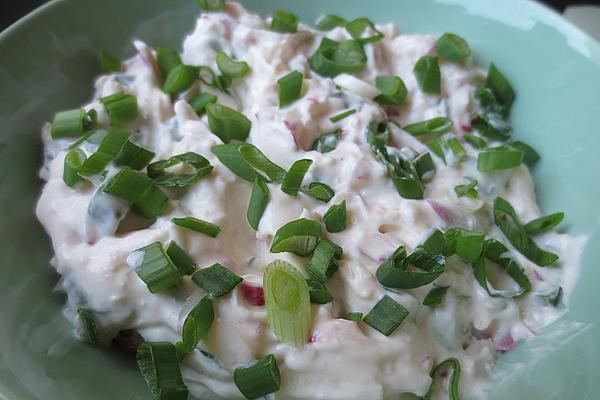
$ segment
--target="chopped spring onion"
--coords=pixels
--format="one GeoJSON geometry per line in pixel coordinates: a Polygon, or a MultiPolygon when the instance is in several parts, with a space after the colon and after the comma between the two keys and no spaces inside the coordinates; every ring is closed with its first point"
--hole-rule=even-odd
{"type": "Polygon", "coordinates": [[[228,78],[238,78],[243,76],[247,74],[250,70],[249,65],[244,61],[238,61],[233,59],[225,53],[221,51],[219,51],[216,56],[216,63],[219,70],[222,74],[228,78]]]}
{"type": "Polygon", "coordinates": [[[516,298],[526,293],[531,290],[531,284],[524,269],[516,259],[509,254],[508,248],[498,241],[494,239],[488,239],[485,243],[485,247],[483,255],[472,265],[475,278],[478,282],[488,293],[491,297],[516,298]],[[519,290],[515,291],[497,289],[492,286],[487,277],[487,270],[486,259],[490,260],[503,269],[519,286],[519,290]]]}
{"type": "Polygon", "coordinates": [[[151,293],[159,293],[181,283],[181,275],[176,267],[166,253],[161,242],[156,242],[131,252],[127,260],[128,264],[136,271],[141,280],[145,282],[148,288],[151,293]]]}
{"type": "Polygon", "coordinates": [[[472,145],[474,148],[478,149],[482,149],[487,147],[487,142],[482,138],[473,134],[468,134],[464,136],[465,141],[472,145]]]}
{"type": "Polygon", "coordinates": [[[275,357],[271,353],[250,365],[240,367],[235,369],[233,375],[234,383],[240,391],[247,399],[252,400],[261,398],[278,391],[280,389],[281,381],[280,374],[275,357]]]}
{"type": "Polygon", "coordinates": [[[177,51],[168,48],[162,47],[158,47],[156,50],[156,56],[157,64],[163,78],[166,78],[169,74],[171,70],[183,63],[177,51]]]}
{"type": "Polygon", "coordinates": [[[240,283],[244,280],[242,278],[219,263],[216,263],[208,267],[199,270],[192,275],[192,281],[207,292],[214,297],[220,297],[230,292],[240,283]]]}
{"type": "Polygon", "coordinates": [[[322,31],[329,31],[339,26],[344,26],[347,24],[347,20],[334,14],[329,14],[324,16],[316,23],[315,28],[322,31]]]}
{"type": "Polygon", "coordinates": [[[262,177],[249,165],[244,161],[238,149],[242,144],[223,144],[214,146],[211,150],[212,152],[219,160],[223,164],[236,175],[247,181],[252,183],[258,177],[262,177]]]}
{"type": "Polygon", "coordinates": [[[128,167],[135,170],[140,170],[146,167],[156,154],[137,145],[128,140],[122,147],[120,152],[114,160],[115,164],[128,167]]]}
{"type": "Polygon", "coordinates": [[[263,284],[268,324],[274,333],[281,342],[298,347],[305,343],[310,333],[311,325],[310,289],[302,274],[291,264],[282,260],[275,260],[268,265],[263,275],[263,284]]]}
{"type": "Polygon", "coordinates": [[[239,153],[244,161],[253,168],[256,172],[260,174],[270,181],[278,183],[282,182],[286,174],[285,170],[270,160],[255,146],[251,144],[243,144],[238,147],[239,153]]]}
{"type": "Polygon", "coordinates": [[[79,172],[87,157],[83,151],[79,149],[71,149],[66,155],[64,159],[63,181],[67,186],[72,187],[83,180],[79,174],[79,172]]]}
{"type": "Polygon", "coordinates": [[[112,54],[105,51],[100,51],[100,63],[101,71],[105,73],[117,72],[122,69],[122,62],[120,58],[112,54]]]}
{"type": "Polygon", "coordinates": [[[423,398],[423,400],[432,400],[434,395],[435,387],[438,380],[441,377],[443,372],[449,369],[453,369],[450,376],[449,391],[449,400],[460,400],[459,383],[461,370],[459,362],[456,358],[448,358],[433,368],[431,373],[432,381],[430,388],[423,398]]]}
{"type": "Polygon", "coordinates": [[[317,244],[311,257],[309,262],[306,267],[307,271],[312,278],[320,282],[325,282],[338,270],[338,260],[341,259],[343,252],[342,248],[336,244],[326,239],[322,239],[317,244]]]}
{"type": "Polygon", "coordinates": [[[441,94],[441,75],[437,57],[433,56],[423,56],[418,60],[413,69],[413,72],[421,90],[425,93],[432,94],[441,94]]]}
{"type": "Polygon", "coordinates": [[[395,250],[393,254],[384,261],[377,270],[376,275],[379,282],[386,287],[400,289],[410,289],[426,285],[437,279],[444,272],[446,264],[445,258],[441,255],[430,254],[423,250],[416,250],[408,257],[404,247],[400,246],[395,250]],[[409,264],[416,268],[409,269],[409,264]]]}
{"type": "Polygon", "coordinates": [[[318,221],[301,218],[287,223],[278,229],[273,239],[270,251],[273,253],[288,252],[301,256],[307,256],[311,254],[315,248],[320,237],[321,226],[318,221]]]}
{"type": "Polygon", "coordinates": [[[83,163],[79,170],[79,175],[83,177],[89,177],[101,174],[112,160],[113,160],[113,156],[105,153],[100,152],[96,152],[86,159],[83,163]]]}
{"type": "Polygon", "coordinates": [[[387,336],[391,335],[400,325],[409,314],[408,310],[387,295],[384,295],[382,299],[377,303],[363,319],[364,322],[384,335],[387,336]]]}
{"type": "Polygon", "coordinates": [[[147,218],[154,218],[162,213],[169,199],[151,179],[140,173],[127,168],[124,168],[109,180],[102,190],[111,195],[127,201],[132,204],[147,218]]]}
{"type": "Polygon", "coordinates": [[[362,43],[370,43],[378,41],[384,38],[383,33],[377,30],[373,22],[366,18],[362,17],[363,18],[358,18],[346,23],[345,27],[352,37],[362,43]]]}
{"type": "Polygon", "coordinates": [[[330,201],[336,193],[329,186],[323,183],[319,182],[311,182],[308,187],[302,190],[303,193],[316,199],[322,201],[326,203],[330,201]]]}
{"type": "Polygon", "coordinates": [[[138,347],[136,357],[138,366],[148,386],[150,391],[156,400],[187,400],[189,393],[182,378],[175,346],[171,343],[165,342],[144,342],[138,347]]]}
{"type": "Polygon", "coordinates": [[[453,134],[448,134],[444,136],[426,143],[426,145],[430,150],[444,161],[444,163],[449,164],[462,160],[466,155],[466,150],[462,144],[458,140],[453,134]]]}
{"type": "Polygon", "coordinates": [[[499,147],[493,147],[479,153],[477,161],[477,169],[481,172],[486,173],[515,168],[521,165],[523,158],[523,152],[508,146],[501,146],[499,147]]]}
{"type": "Polygon", "coordinates": [[[304,77],[303,74],[297,71],[293,71],[279,79],[277,82],[279,89],[279,107],[282,108],[294,102],[300,98],[302,94],[302,89],[304,77]]]}
{"type": "Polygon", "coordinates": [[[441,287],[436,287],[430,290],[424,299],[422,304],[428,307],[433,308],[441,304],[449,286],[443,286],[441,287]]]}
{"type": "Polygon", "coordinates": [[[168,94],[175,94],[190,89],[199,76],[199,72],[198,67],[184,64],[180,64],[171,69],[167,76],[163,87],[163,91],[168,94]]]}
{"type": "Polygon", "coordinates": [[[487,113],[489,114],[478,114],[471,122],[472,128],[476,130],[481,134],[491,139],[502,141],[509,139],[512,131],[512,126],[497,114],[487,113]]]}
{"type": "Polygon", "coordinates": [[[355,109],[349,109],[330,118],[329,119],[332,123],[336,123],[342,120],[351,115],[355,114],[358,111],[355,109]]]}
{"type": "Polygon", "coordinates": [[[176,267],[179,271],[181,275],[189,275],[193,274],[195,270],[196,264],[186,251],[180,247],[175,241],[171,241],[166,249],[166,253],[176,267]]]}
{"type": "Polygon", "coordinates": [[[312,70],[324,77],[334,77],[342,73],[352,73],[360,71],[366,65],[367,57],[363,47],[361,43],[355,40],[350,40],[339,42],[326,38],[323,38],[319,47],[315,53],[309,59],[309,64],[312,70]]]}
{"type": "Polygon", "coordinates": [[[223,10],[225,6],[225,1],[223,0],[196,0],[198,5],[203,11],[208,12],[218,12],[223,10]]]}
{"type": "Polygon", "coordinates": [[[478,182],[475,180],[471,180],[471,182],[467,184],[459,185],[455,186],[454,189],[455,193],[458,197],[462,197],[464,196],[472,198],[476,198],[478,197],[478,193],[477,188],[478,182]]]}
{"type": "Polygon", "coordinates": [[[541,249],[537,245],[529,236],[527,232],[521,223],[514,209],[508,201],[498,196],[494,201],[493,206],[493,211],[495,222],[505,236],[514,247],[527,258],[540,266],[547,266],[552,264],[558,259],[558,255],[541,249]]]}
{"type": "Polygon", "coordinates": [[[270,28],[273,31],[283,33],[293,33],[297,32],[298,18],[295,14],[281,10],[277,10],[273,13],[270,28]]]}
{"type": "Polygon", "coordinates": [[[201,341],[208,332],[214,320],[214,310],[213,301],[209,296],[205,296],[189,313],[184,322],[182,330],[182,341],[180,347],[188,354],[194,351],[199,342],[201,341]]]}
{"type": "Polygon", "coordinates": [[[524,152],[523,161],[526,165],[531,166],[538,162],[540,158],[539,154],[532,147],[525,143],[521,141],[515,141],[510,144],[513,148],[524,152]]]}
{"type": "Polygon", "coordinates": [[[99,336],[97,331],[97,327],[95,319],[93,315],[89,310],[82,308],[78,308],[77,313],[79,317],[82,327],[83,327],[87,337],[87,339],[92,346],[100,346],[100,341],[99,336]]]}
{"type": "Polygon", "coordinates": [[[439,230],[435,229],[420,247],[429,254],[443,254],[445,245],[446,245],[445,240],[444,234],[439,230]]]}
{"type": "Polygon", "coordinates": [[[257,176],[254,182],[251,196],[247,212],[247,219],[250,226],[256,231],[258,227],[269,200],[269,189],[264,179],[257,176]]]}
{"type": "Polygon", "coordinates": [[[161,160],[148,165],[147,171],[150,178],[152,178],[157,185],[167,187],[185,187],[199,180],[207,175],[212,171],[213,167],[207,159],[197,153],[191,152],[176,155],[166,160],[161,160]],[[184,173],[180,175],[164,171],[168,168],[179,164],[183,164],[196,170],[192,173],[184,173]]]}
{"type": "Polygon", "coordinates": [[[111,121],[111,126],[119,126],[132,121],[138,118],[138,109],[137,100],[135,96],[127,94],[123,92],[117,92],[115,94],[101,98],[100,102],[104,105],[105,109],[109,116],[111,121]]]}
{"type": "Polygon", "coordinates": [[[192,108],[199,117],[206,112],[206,105],[211,104],[217,103],[218,97],[210,93],[202,92],[197,96],[192,99],[189,103],[192,108]]]}
{"type": "Polygon", "coordinates": [[[224,143],[228,143],[230,140],[235,139],[241,141],[245,141],[251,129],[251,121],[240,112],[225,106],[217,104],[207,104],[206,107],[208,117],[209,127],[212,133],[219,137],[224,143]]]}
{"type": "Polygon", "coordinates": [[[103,138],[98,147],[97,152],[91,155],[84,162],[79,171],[79,175],[86,177],[94,176],[102,173],[111,161],[113,161],[122,151],[125,145],[129,140],[129,135],[127,132],[116,130],[110,130],[103,138]]]}
{"type": "Polygon", "coordinates": [[[508,116],[510,108],[501,103],[496,97],[494,93],[488,86],[484,85],[479,85],[476,89],[475,94],[475,98],[479,100],[481,106],[487,113],[496,114],[504,118],[508,116]]]}
{"type": "Polygon", "coordinates": [[[294,162],[283,178],[281,185],[281,190],[285,193],[292,196],[296,196],[302,184],[304,178],[313,161],[309,159],[302,159],[294,162]]]}
{"type": "Polygon", "coordinates": [[[542,233],[551,230],[559,224],[564,218],[564,212],[558,212],[552,214],[540,217],[530,221],[523,226],[527,234],[534,235],[542,233]]]}
{"type": "Polygon", "coordinates": [[[430,152],[427,152],[414,159],[413,164],[417,174],[421,180],[425,181],[431,179],[434,175],[436,170],[435,165],[431,156],[430,152]]]}
{"type": "Polygon", "coordinates": [[[481,233],[470,231],[462,228],[454,227],[445,232],[444,236],[445,242],[444,254],[447,256],[454,254],[467,261],[474,262],[479,259],[484,249],[485,235],[481,233]]]}
{"type": "Polygon", "coordinates": [[[404,83],[400,77],[396,76],[377,76],[375,80],[375,87],[382,93],[374,98],[374,100],[381,105],[401,105],[406,100],[408,92],[404,83]]]}
{"type": "Polygon", "coordinates": [[[325,285],[325,284],[317,280],[311,279],[307,279],[307,283],[309,287],[310,302],[316,304],[326,304],[332,301],[333,297],[325,285]]]}
{"type": "Polygon", "coordinates": [[[346,209],[346,202],[345,199],[342,203],[333,205],[329,208],[323,216],[323,221],[328,232],[335,233],[340,232],[346,229],[347,220],[346,209]]]}
{"type": "Polygon", "coordinates": [[[343,318],[350,321],[357,322],[362,320],[363,318],[363,313],[359,312],[349,312],[351,313],[347,313],[343,318]]]}
{"type": "Polygon", "coordinates": [[[495,65],[496,64],[491,63],[488,72],[486,83],[487,87],[491,89],[495,96],[501,103],[507,107],[511,106],[515,98],[515,93],[511,85],[504,75],[500,71],[495,65]]]}
{"type": "Polygon", "coordinates": [[[223,79],[223,77],[218,77],[215,73],[210,67],[206,66],[198,66],[198,72],[199,70],[198,76],[201,82],[205,83],[208,86],[216,88],[224,92],[228,88],[224,84],[228,83],[227,79],[223,79]]]}
{"type": "Polygon", "coordinates": [[[324,154],[334,150],[337,146],[341,133],[340,129],[330,133],[325,133],[315,140],[313,144],[311,149],[319,152],[324,154]]]}
{"type": "Polygon", "coordinates": [[[69,137],[80,136],[90,129],[96,124],[97,116],[96,109],[91,109],[87,112],[82,107],[81,109],[77,109],[58,112],[54,117],[51,126],[51,135],[52,139],[57,139],[65,137],[69,137]]]}
{"type": "Polygon", "coordinates": [[[391,136],[391,132],[387,123],[383,121],[380,122],[374,121],[368,124],[367,131],[367,142],[372,146],[381,147],[387,145],[391,136]]]}
{"type": "Polygon", "coordinates": [[[185,217],[183,218],[172,218],[172,222],[176,225],[186,229],[190,230],[207,235],[211,237],[217,237],[221,230],[219,226],[209,222],[201,220],[197,218],[193,217],[185,217]]]}
{"type": "Polygon", "coordinates": [[[471,50],[467,42],[461,37],[452,33],[444,33],[435,43],[435,47],[438,54],[443,58],[451,62],[460,62],[471,54],[471,50]]]}
{"type": "Polygon", "coordinates": [[[403,127],[402,129],[407,132],[414,136],[418,136],[434,134],[443,134],[449,132],[453,126],[453,122],[449,118],[441,117],[438,117],[431,119],[420,122],[414,123],[403,127]]]}

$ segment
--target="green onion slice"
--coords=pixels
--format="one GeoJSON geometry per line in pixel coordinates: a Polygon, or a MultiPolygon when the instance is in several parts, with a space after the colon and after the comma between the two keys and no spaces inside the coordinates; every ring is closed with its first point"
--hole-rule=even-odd
{"type": "Polygon", "coordinates": [[[301,256],[309,256],[314,250],[320,237],[320,233],[321,227],[318,221],[301,218],[287,223],[278,229],[273,239],[270,251],[273,253],[288,252],[301,256]]]}
{"type": "Polygon", "coordinates": [[[343,252],[342,248],[336,244],[326,239],[322,239],[317,244],[311,257],[309,262],[306,267],[307,271],[312,278],[320,282],[325,282],[338,270],[338,260],[342,258],[343,252]]]}
{"type": "Polygon", "coordinates": [[[235,139],[241,141],[245,141],[249,134],[251,127],[251,122],[244,114],[225,106],[217,104],[207,104],[206,107],[208,117],[209,127],[212,133],[219,137],[224,143],[228,143],[230,140],[235,139]]]}
{"type": "Polygon", "coordinates": [[[85,154],[82,150],[78,149],[71,149],[66,155],[64,159],[63,180],[68,187],[73,187],[84,179],[80,178],[79,172],[87,158],[85,154]]]}
{"type": "Polygon", "coordinates": [[[472,265],[475,278],[478,282],[488,293],[491,297],[516,298],[526,293],[531,290],[531,284],[524,269],[516,259],[509,254],[509,249],[500,242],[493,239],[487,239],[485,245],[485,249],[483,255],[472,265]],[[519,285],[519,290],[514,291],[506,290],[501,290],[494,288],[488,280],[487,275],[486,259],[492,261],[500,267],[511,277],[513,281],[519,285]]]}
{"type": "Polygon", "coordinates": [[[271,353],[250,365],[240,367],[235,369],[233,375],[234,382],[240,391],[247,399],[252,400],[261,398],[271,393],[277,392],[280,388],[281,382],[280,374],[275,357],[271,353]]]}
{"type": "Polygon", "coordinates": [[[121,150],[114,160],[115,164],[128,167],[135,170],[140,170],[146,167],[156,154],[129,141],[128,141],[122,146],[121,150]]]}
{"type": "Polygon", "coordinates": [[[255,146],[251,144],[243,144],[237,148],[242,158],[242,159],[256,171],[270,181],[278,183],[282,182],[286,174],[285,170],[270,160],[255,146]]]}
{"type": "Polygon", "coordinates": [[[304,79],[303,74],[297,71],[293,71],[279,79],[277,82],[279,89],[279,107],[282,108],[288,105],[293,103],[301,97],[303,81],[304,79]]]}
{"type": "Polygon", "coordinates": [[[184,322],[182,330],[182,347],[188,354],[194,351],[199,342],[201,341],[208,332],[214,320],[214,310],[213,301],[210,297],[206,296],[189,312],[184,322]]]}
{"type": "Polygon", "coordinates": [[[212,152],[219,160],[223,164],[236,175],[249,182],[254,182],[257,177],[262,178],[242,157],[238,150],[241,144],[223,144],[214,146],[211,150],[212,152]]]}
{"type": "Polygon", "coordinates": [[[515,98],[515,93],[511,85],[504,75],[500,71],[495,65],[496,64],[491,63],[488,72],[486,83],[487,87],[491,89],[495,96],[501,103],[507,107],[511,106],[515,98]]]}
{"type": "Polygon", "coordinates": [[[333,299],[333,297],[325,285],[325,284],[317,280],[311,279],[307,279],[307,283],[309,287],[310,302],[316,304],[325,304],[330,303],[333,299]]]}
{"type": "Polygon", "coordinates": [[[302,190],[303,193],[326,203],[330,201],[336,193],[329,186],[323,183],[319,182],[311,182],[308,187],[302,190]]]}
{"type": "Polygon", "coordinates": [[[297,32],[298,18],[295,14],[288,12],[280,10],[276,10],[273,14],[270,29],[276,32],[285,33],[293,33],[297,32]]]}
{"type": "Polygon", "coordinates": [[[421,180],[427,180],[433,178],[436,170],[435,165],[431,156],[430,152],[427,152],[423,154],[414,159],[413,163],[415,170],[417,174],[421,180]]]}
{"type": "Polygon", "coordinates": [[[549,231],[556,227],[557,225],[561,223],[564,218],[564,213],[562,212],[555,213],[537,218],[525,224],[523,227],[528,235],[534,235],[549,231]]]}
{"type": "Polygon", "coordinates": [[[424,93],[431,94],[441,94],[441,75],[437,57],[433,56],[423,56],[418,60],[413,69],[413,72],[420,88],[424,93]]]}
{"type": "Polygon", "coordinates": [[[349,312],[351,313],[347,313],[343,318],[350,321],[357,322],[362,320],[363,318],[363,313],[359,312],[349,312]]]}
{"type": "Polygon", "coordinates": [[[421,246],[422,249],[428,253],[433,254],[444,254],[444,250],[446,246],[446,242],[444,234],[436,228],[424,242],[421,246]]]}
{"type": "Polygon", "coordinates": [[[455,136],[451,134],[448,134],[444,136],[426,143],[426,146],[435,154],[439,157],[447,164],[451,164],[461,160],[467,155],[466,150],[464,147],[455,136]]]}
{"type": "Polygon", "coordinates": [[[105,73],[117,72],[122,69],[122,62],[120,58],[112,54],[105,51],[100,51],[100,63],[101,71],[105,73]]]}
{"type": "Polygon", "coordinates": [[[444,371],[452,368],[452,372],[450,377],[449,392],[449,400],[460,400],[459,383],[461,370],[459,362],[456,358],[448,358],[433,368],[431,373],[432,383],[427,393],[423,398],[423,400],[431,400],[433,399],[435,387],[438,380],[444,371]]]}
{"type": "Polygon", "coordinates": [[[54,140],[65,137],[81,136],[86,131],[93,128],[97,120],[97,114],[94,108],[87,112],[83,108],[58,112],[54,117],[51,126],[51,136],[54,140]]]}
{"type": "Polygon", "coordinates": [[[520,166],[523,159],[523,152],[508,146],[501,146],[488,149],[479,153],[477,161],[477,169],[481,172],[487,173],[510,169],[520,166]]]}
{"type": "Polygon", "coordinates": [[[387,123],[383,121],[378,122],[374,121],[369,123],[367,127],[367,142],[373,147],[379,148],[387,145],[391,136],[391,131],[387,123]]]}
{"type": "Polygon", "coordinates": [[[138,118],[138,109],[137,100],[135,96],[127,94],[123,92],[117,92],[117,93],[101,98],[100,102],[104,105],[105,109],[109,116],[111,121],[111,126],[119,126],[132,121],[138,118]]]}
{"type": "Polygon", "coordinates": [[[181,275],[176,267],[166,253],[160,242],[156,242],[131,252],[127,260],[128,264],[135,270],[138,275],[146,284],[151,293],[159,293],[179,284],[181,281],[181,275]]]}
{"type": "Polygon", "coordinates": [[[140,173],[127,168],[124,168],[109,180],[102,190],[111,195],[127,201],[130,203],[147,218],[154,218],[161,214],[167,204],[169,199],[151,179],[140,173]]]}
{"type": "Polygon", "coordinates": [[[441,304],[449,286],[443,286],[441,287],[436,287],[430,290],[424,299],[422,304],[433,309],[441,304]]]}
{"type": "Polygon", "coordinates": [[[312,70],[324,77],[334,77],[342,73],[352,73],[360,71],[366,65],[367,57],[363,47],[359,41],[353,40],[338,42],[327,38],[323,38],[319,47],[315,53],[309,59],[309,64],[312,70]]]}
{"type": "Polygon", "coordinates": [[[91,155],[84,161],[79,170],[79,175],[82,177],[90,177],[101,174],[112,160],[113,160],[113,156],[99,152],[98,152],[91,155]]]}
{"type": "Polygon", "coordinates": [[[176,267],[179,271],[181,275],[191,275],[195,270],[196,264],[186,251],[180,247],[175,241],[171,241],[166,249],[166,253],[176,267]]]}
{"type": "Polygon", "coordinates": [[[349,109],[332,117],[329,119],[332,123],[336,123],[346,118],[347,117],[352,115],[356,113],[358,111],[355,109],[349,109]]]}
{"type": "Polygon", "coordinates": [[[220,72],[225,76],[229,78],[238,78],[243,76],[247,74],[250,70],[249,65],[244,61],[237,61],[228,56],[225,52],[219,51],[216,56],[216,60],[217,66],[220,72]]]}
{"type": "Polygon", "coordinates": [[[527,232],[521,223],[514,209],[508,201],[498,196],[494,201],[493,206],[493,211],[495,222],[505,236],[514,247],[527,258],[540,266],[547,266],[552,264],[558,259],[558,255],[541,249],[535,243],[529,236],[527,232]]]}
{"type": "Polygon", "coordinates": [[[316,23],[315,28],[322,31],[329,31],[339,26],[344,26],[347,24],[347,20],[341,17],[331,14],[327,14],[316,23]]]}
{"type": "Polygon", "coordinates": [[[499,115],[490,113],[486,113],[482,114],[478,114],[471,122],[472,127],[481,134],[493,140],[505,141],[509,139],[512,132],[512,126],[499,115]]]}
{"type": "Polygon", "coordinates": [[[182,379],[179,363],[175,346],[171,343],[165,342],[144,342],[138,348],[136,357],[138,366],[154,398],[158,400],[187,400],[189,393],[182,379]]]}
{"type": "Polygon", "coordinates": [[[453,122],[449,118],[441,117],[438,117],[431,119],[420,122],[414,123],[403,127],[402,129],[407,132],[414,136],[418,136],[434,134],[443,134],[449,132],[453,126],[453,122]]]}
{"type": "Polygon", "coordinates": [[[411,289],[426,285],[432,282],[440,276],[445,271],[446,261],[443,255],[430,254],[424,250],[417,249],[408,257],[404,247],[400,246],[395,252],[381,264],[376,273],[376,276],[379,282],[386,287],[400,289],[411,289]],[[411,264],[414,268],[408,269],[411,264]]]}
{"type": "Polygon", "coordinates": [[[523,157],[523,161],[526,165],[531,166],[538,162],[540,158],[539,154],[532,147],[525,143],[521,141],[514,141],[509,145],[514,148],[523,152],[524,156],[523,157]]]}
{"type": "Polygon", "coordinates": [[[406,100],[408,93],[406,86],[400,77],[396,76],[377,76],[375,80],[375,86],[382,93],[373,99],[381,105],[401,105],[406,100]]]}
{"type": "Polygon", "coordinates": [[[482,149],[487,147],[487,142],[482,138],[473,134],[468,134],[464,136],[465,141],[472,145],[474,148],[478,149],[482,149]]]}
{"type": "Polygon", "coordinates": [[[323,216],[323,221],[328,232],[335,233],[340,232],[346,229],[347,220],[346,205],[345,199],[342,203],[333,205],[329,208],[323,216]]]}
{"type": "Polygon", "coordinates": [[[308,284],[300,272],[291,264],[282,260],[275,260],[267,266],[263,278],[263,284],[267,314],[267,320],[274,333],[281,342],[298,347],[305,343],[309,335],[311,327],[311,319],[310,292],[308,284]]]}
{"type": "Polygon", "coordinates": [[[225,1],[223,0],[196,0],[198,5],[203,11],[208,12],[218,12],[223,10],[225,6],[225,1]]]}
{"type": "Polygon", "coordinates": [[[264,179],[257,176],[254,182],[250,200],[247,212],[247,219],[250,226],[256,231],[258,230],[259,223],[268,204],[269,198],[269,189],[264,179]]]}
{"type": "Polygon", "coordinates": [[[162,47],[158,47],[156,51],[156,58],[159,70],[165,79],[174,68],[182,64],[182,61],[177,51],[168,48],[162,47]]]}
{"type": "Polygon", "coordinates": [[[488,113],[492,114],[496,114],[502,117],[502,118],[506,118],[509,114],[510,108],[500,102],[496,97],[494,93],[488,86],[484,85],[480,85],[476,88],[475,95],[476,99],[478,99],[483,109],[488,113]]]}
{"type": "Polygon", "coordinates": [[[444,255],[449,256],[455,254],[466,261],[473,262],[477,261],[483,252],[485,240],[485,234],[471,231],[462,228],[454,227],[445,232],[444,237],[445,240],[444,255]]]}
{"type": "Polygon", "coordinates": [[[294,162],[283,178],[281,185],[281,190],[285,193],[292,196],[296,196],[302,184],[304,178],[313,161],[309,159],[302,159],[294,162]]]}
{"type": "Polygon", "coordinates": [[[467,184],[459,185],[455,186],[454,188],[455,194],[459,197],[464,197],[464,196],[472,198],[476,198],[478,197],[478,193],[477,188],[478,182],[475,180],[471,180],[471,182],[467,184]]]}
{"type": "Polygon", "coordinates": [[[377,30],[373,22],[368,19],[363,17],[364,18],[358,18],[346,23],[345,27],[352,37],[361,43],[370,43],[378,41],[384,38],[383,33],[377,30]]]}
{"type": "Polygon", "coordinates": [[[210,93],[202,92],[197,96],[192,99],[189,103],[192,108],[199,117],[206,112],[206,105],[211,104],[217,103],[218,97],[210,93]]]}
{"type": "Polygon", "coordinates": [[[199,270],[192,275],[192,281],[207,292],[214,297],[220,297],[230,292],[240,283],[244,280],[242,278],[219,263],[216,263],[208,267],[199,270]]]}
{"type": "Polygon", "coordinates": [[[444,33],[435,43],[436,50],[441,57],[451,62],[460,62],[470,55],[471,50],[467,42],[461,37],[452,33],[444,33]]]}
{"type": "Polygon", "coordinates": [[[89,342],[92,346],[100,346],[100,341],[99,336],[97,331],[97,327],[95,319],[93,315],[89,310],[82,308],[78,308],[77,313],[80,319],[82,327],[83,327],[89,342]]]}
{"type": "Polygon", "coordinates": [[[334,150],[337,146],[341,133],[340,129],[330,133],[325,133],[315,140],[313,144],[311,149],[319,152],[324,154],[334,150]]]}
{"type": "Polygon", "coordinates": [[[168,94],[174,94],[182,92],[191,88],[195,81],[198,79],[199,73],[198,67],[182,64],[180,64],[171,69],[167,76],[167,77],[163,86],[163,91],[168,94]]]}
{"type": "Polygon", "coordinates": [[[167,187],[185,187],[199,180],[207,175],[212,171],[213,167],[207,159],[197,153],[191,152],[176,155],[166,160],[161,160],[148,165],[147,171],[150,178],[152,178],[157,185],[167,187]],[[183,164],[196,170],[192,173],[184,173],[180,175],[174,173],[164,172],[168,168],[179,164],[183,164]]]}
{"type": "Polygon", "coordinates": [[[388,295],[384,295],[383,297],[363,319],[364,322],[384,335],[387,336],[391,335],[401,324],[408,315],[409,311],[390,297],[388,295]]]}
{"type": "Polygon", "coordinates": [[[219,226],[209,222],[193,217],[184,217],[182,218],[172,218],[172,222],[176,225],[186,229],[190,230],[207,235],[211,237],[217,237],[221,230],[219,226]]]}

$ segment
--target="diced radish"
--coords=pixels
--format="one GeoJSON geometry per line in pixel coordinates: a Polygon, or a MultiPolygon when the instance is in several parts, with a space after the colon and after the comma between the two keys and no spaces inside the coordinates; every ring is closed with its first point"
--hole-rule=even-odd
{"type": "Polygon", "coordinates": [[[243,295],[246,302],[250,305],[258,307],[261,307],[265,305],[264,292],[263,288],[259,286],[254,286],[244,282],[240,284],[240,289],[243,295]]]}
{"type": "Polygon", "coordinates": [[[121,330],[113,340],[112,342],[127,352],[136,353],[138,346],[145,340],[139,333],[139,332],[133,329],[129,329],[127,330],[121,330]]]}

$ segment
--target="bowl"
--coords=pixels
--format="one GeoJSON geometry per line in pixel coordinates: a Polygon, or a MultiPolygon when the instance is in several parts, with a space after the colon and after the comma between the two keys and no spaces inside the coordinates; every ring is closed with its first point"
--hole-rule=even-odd
{"type": "MultiPolygon", "coordinates": [[[[0,400],[150,399],[133,357],[114,350],[97,350],[75,340],[71,328],[61,314],[64,296],[52,290],[59,277],[49,265],[52,254],[50,243],[33,212],[42,183],[36,176],[42,161],[40,127],[58,110],[78,106],[91,96],[94,76],[98,74],[97,55],[101,49],[127,56],[133,53],[131,39],[140,38],[152,45],[164,45],[179,48],[183,36],[192,29],[199,10],[193,0],[102,0],[55,0],[35,11],[0,34],[0,274],[0,400]]],[[[554,12],[537,3],[525,0],[422,0],[418,1],[360,0],[244,0],[244,6],[265,16],[275,9],[290,9],[309,24],[323,13],[332,12],[347,17],[366,16],[377,22],[394,22],[404,33],[433,33],[454,32],[466,38],[473,49],[476,62],[485,68],[491,60],[500,66],[518,92],[512,115],[516,138],[533,143],[543,157],[533,171],[542,208],[545,212],[565,211],[567,216],[566,232],[589,237],[582,260],[580,276],[568,299],[569,310],[561,320],[539,333],[538,337],[501,356],[492,374],[491,399],[600,399],[600,340],[599,284],[600,234],[599,227],[600,172],[600,100],[600,45],[554,12]]]]}

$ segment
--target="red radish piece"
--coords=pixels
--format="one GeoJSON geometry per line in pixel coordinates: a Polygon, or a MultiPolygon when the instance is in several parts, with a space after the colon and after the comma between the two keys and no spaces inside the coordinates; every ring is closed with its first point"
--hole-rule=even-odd
{"type": "Polygon", "coordinates": [[[245,300],[249,305],[257,307],[262,307],[265,305],[264,292],[263,288],[259,286],[254,286],[244,282],[240,284],[240,289],[243,295],[245,300]]]}

